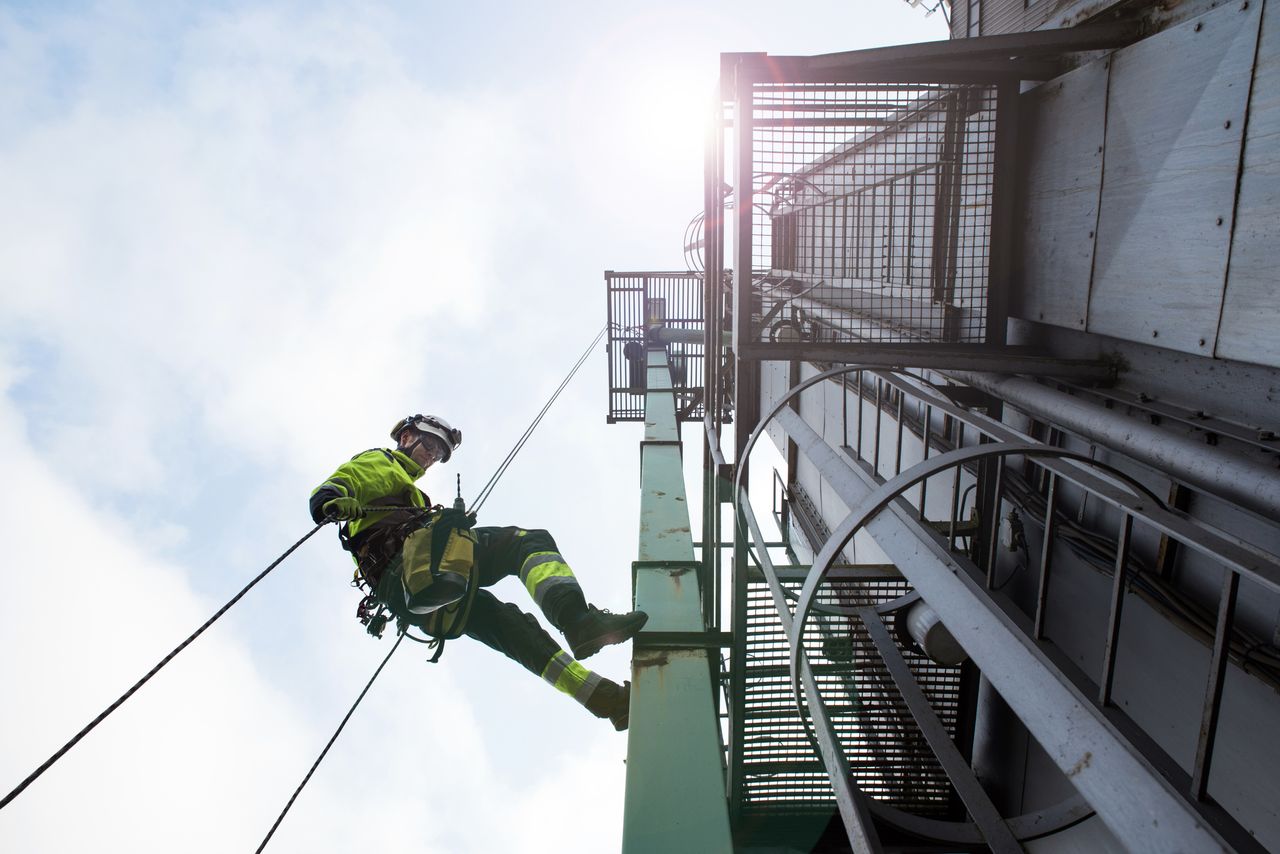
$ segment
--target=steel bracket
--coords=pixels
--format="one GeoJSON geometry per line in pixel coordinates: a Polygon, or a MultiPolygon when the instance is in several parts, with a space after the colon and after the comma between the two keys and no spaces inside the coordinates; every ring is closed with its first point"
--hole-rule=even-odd
{"type": "Polygon", "coordinates": [[[727,632],[712,631],[702,632],[660,631],[648,632],[642,631],[633,638],[634,649],[704,649],[711,650],[729,647],[732,643],[732,635],[727,632]]]}
{"type": "Polygon", "coordinates": [[[647,439],[639,442],[640,466],[640,472],[641,480],[643,480],[644,457],[646,446],[653,446],[658,447],[667,446],[673,446],[680,449],[679,454],[683,462],[683,442],[680,440],[669,440],[647,439]]]}
{"type": "Polygon", "coordinates": [[[673,577],[692,573],[696,575],[703,566],[700,561],[651,560],[639,560],[632,562],[632,577],[633,589],[638,571],[642,569],[653,569],[660,570],[673,577]]]}

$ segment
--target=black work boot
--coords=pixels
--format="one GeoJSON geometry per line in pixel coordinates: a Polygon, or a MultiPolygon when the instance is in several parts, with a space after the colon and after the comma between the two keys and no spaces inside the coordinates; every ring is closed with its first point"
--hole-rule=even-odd
{"type": "Polygon", "coordinates": [[[570,646],[573,657],[580,661],[596,653],[604,646],[623,642],[633,637],[647,623],[648,615],[642,611],[634,611],[626,614],[616,615],[589,605],[587,613],[565,628],[563,633],[570,646]]]}
{"type": "Polygon", "coordinates": [[[627,681],[620,685],[605,679],[596,689],[586,703],[587,709],[596,717],[609,719],[617,731],[627,730],[629,723],[629,703],[631,683],[627,681]]]}

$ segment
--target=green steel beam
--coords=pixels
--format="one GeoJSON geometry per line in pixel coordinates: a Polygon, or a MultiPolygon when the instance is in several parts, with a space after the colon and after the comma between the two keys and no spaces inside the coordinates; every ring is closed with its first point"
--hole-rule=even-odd
{"type": "Polygon", "coordinates": [[[648,351],[645,440],[641,444],[641,511],[638,561],[633,565],[635,605],[651,616],[635,646],[627,764],[623,844],[624,854],[683,851],[711,854],[733,851],[725,789],[722,750],[707,648],[721,642],[719,635],[708,635],[703,618],[682,466],[678,427],[665,351],[658,347],[648,351]]]}

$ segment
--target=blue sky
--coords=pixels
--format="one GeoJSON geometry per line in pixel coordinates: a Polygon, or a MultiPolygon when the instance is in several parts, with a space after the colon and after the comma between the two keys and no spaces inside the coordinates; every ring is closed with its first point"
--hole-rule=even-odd
{"type": "MultiPolygon", "coordinates": [[[[0,714],[0,787],[6,791],[308,528],[307,493],[351,453],[383,443],[391,422],[411,410],[439,413],[464,429],[464,448],[423,484],[437,500],[448,500],[456,472],[472,497],[604,320],[603,269],[680,268],[683,228],[701,203],[702,114],[722,50],[815,53],[945,37],[942,23],[895,0],[797,4],[784,14],[772,3],[527,4],[147,3],[0,4],[0,445],[10,537],[0,569],[0,676],[9,698],[0,714]]],[[[355,620],[349,563],[325,530],[0,817],[0,850],[240,851],[255,845],[388,646],[365,637],[355,620]]],[[[624,738],[490,650],[460,641],[433,667],[416,648],[401,649],[271,845],[271,850],[611,851],[620,833],[624,738]]],[[[596,353],[485,506],[481,522],[550,528],[596,603],[626,608],[638,510],[636,428],[605,425],[604,358],[596,353]]],[[[607,650],[588,663],[609,677],[626,676],[626,650],[607,650]]],[[[527,605],[517,584],[495,593],[527,605]]]]}

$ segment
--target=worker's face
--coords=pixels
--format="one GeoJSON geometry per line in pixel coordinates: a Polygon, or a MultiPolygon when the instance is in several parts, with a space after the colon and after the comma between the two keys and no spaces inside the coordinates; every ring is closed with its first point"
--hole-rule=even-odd
{"type": "Polygon", "coordinates": [[[400,445],[402,450],[411,445],[405,452],[419,465],[425,470],[444,457],[444,448],[440,438],[427,434],[419,434],[415,431],[406,430],[401,436],[400,445]],[[422,439],[421,443],[414,444],[418,438],[422,439]]]}

